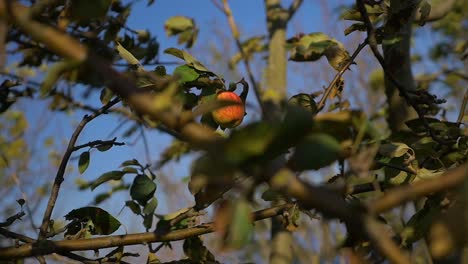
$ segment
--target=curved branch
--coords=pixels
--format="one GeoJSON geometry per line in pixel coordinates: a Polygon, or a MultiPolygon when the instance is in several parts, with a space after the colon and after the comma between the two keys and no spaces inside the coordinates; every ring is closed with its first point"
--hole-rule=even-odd
{"type": "MultiPolygon", "coordinates": [[[[176,230],[166,233],[158,233],[152,232],[131,234],[127,235],[119,235],[95,238],[88,239],[68,240],[56,241],[46,240],[25,244],[18,247],[14,247],[0,248],[0,260],[9,260],[17,258],[22,258],[34,256],[65,252],[76,251],[90,250],[114,247],[128,245],[133,245],[145,243],[164,242],[182,240],[191,237],[210,233],[215,231],[214,224],[210,223],[202,224],[191,228],[176,230]]],[[[294,204],[286,204],[261,210],[252,213],[252,220],[257,221],[272,217],[281,214],[286,210],[292,207],[294,204]]]]}

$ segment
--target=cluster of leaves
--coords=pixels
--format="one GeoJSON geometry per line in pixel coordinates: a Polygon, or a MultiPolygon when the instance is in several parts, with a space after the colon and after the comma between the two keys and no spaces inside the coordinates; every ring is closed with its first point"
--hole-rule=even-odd
{"type": "MultiPolygon", "coordinates": [[[[136,159],[132,159],[122,162],[120,170],[115,170],[104,173],[94,180],[88,182],[78,181],[79,189],[89,189],[93,190],[102,184],[112,181],[116,183],[110,191],[96,195],[95,202],[97,204],[109,198],[115,191],[129,190],[129,194],[132,199],[126,202],[126,206],[130,208],[133,213],[143,217],[144,221],[144,225],[148,230],[152,225],[154,216],[154,212],[158,204],[158,200],[154,195],[156,191],[157,185],[155,182],[157,176],[146,166],[141,165],[136,159]],[[133,181],[131,185],[126,184],[122,178],[126,175],[134,175],[133,181]]],[[[83,152],[80,156],[79,165],[80,171],[84,171],[82,168],[88,167],[85,164],[89,163],[89,152],[83,152]]]]}

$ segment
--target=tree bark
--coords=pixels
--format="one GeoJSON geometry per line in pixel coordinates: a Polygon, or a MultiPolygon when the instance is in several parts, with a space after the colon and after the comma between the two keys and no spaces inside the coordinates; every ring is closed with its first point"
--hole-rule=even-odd
{"type": "MultiPolygon", "coordinates": [[[[409,91],[415,91],[416,88],[411,67],[411,59],[410,46],[411,42],[412,26],[417,8],[416,4],[409,6],[406,0],[391,0],[390,6],[388,12],[388,18],[384,27],[385,35],[383,45],[383,51],[386,67],[390,74],[409,91]]],[[[417,114],[406,102],[404,98],[400,96],[397,88],[392,83],[386,75],[385,78],[385,89],[388,105],[388,117],[387,121],[389,127],[393,133],[406,128],[405,121],[415,118],[417,114]]]]}

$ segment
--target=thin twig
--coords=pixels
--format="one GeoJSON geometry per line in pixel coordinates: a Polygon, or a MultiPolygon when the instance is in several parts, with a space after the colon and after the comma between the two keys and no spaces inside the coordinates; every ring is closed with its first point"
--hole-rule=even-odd
{"type": "Polygon", "coordinates": [[[394,164],[382,162],[380,161],[376,161],[377,164],[380,165],[394,169],[405,172],[409,173],[407,174],[415,175],[417,174],[414,170],[407,167],[402,167],[394,164]]]}
{"type": "Polygon", "coordinates": [[[322,97],[317,105],[319,111],[322,110],[325,105],[326,101],[328,98],[331,92],[335,87],[337,82],[345,72],[353,63],[355,59],[360,52],[367,44],[366,40],[358,46],[351,56],[350,60],[349,60],[335,76],[327,88],[326,88],[322,97]]]}
{"type": "Polygon", "coordinates": [[[229,25],[234,39],[237,47],[243,59],[244,65],[246,70],[257,100],[261,109],[263,117],[267,114],[266,109],[264,105],[262,100],[260,88],[255,78],[248,59],[243,49],[242,45],[240,41],[240,35],[229,5],[227,0],[223,0],[223,5],[224,6],[220,7],[216,0],[211,1],[215,4],[215,6],[222,10],[223,13],[227,16],[229,25]]]}
{"type": "Polygon", "coordinates": [[[17,220],[19,220],[26,214],[22,211],[14,215],[7,218],[6,221],[2,222],[0,222],[0,227],[5,227],[9,226],[15,222],[17,220]]]}
{"type": "Polygon", "coordinates": [[[107,145],[122,146],[126,144],[122,142],[115,142],[116,138],[115,138],[111,140],[99,140],[91,141],[87,143],[73,147],[72,151],[76,151],[83,148],[90,147],[94,147],[98,146],[107,145]]]}
{"type": "Polygon", "coordinates": [[[46,237],[50,222],[50,218],[58,196],[61,184],[63,181],[66,168],[67,165],[75,146],[74,146],[77,140],[85,125],[100,115],[107,112],[107,110],[116,104],[120,102],[120,98],[116,98],[102,107],[96,112],[90,115],[85,115],[80,123],[75,130],[71,137],[66,151],[62,159],[54,181],[48,203],[44,215],[39,234],[39,241],[46,237]]]}
{"type": "Polygon", "coordinates": [[[288,10],[288,20],[291,20],[294,15],[301,5],[302,5],[303,1],[304,0],[294,0],[293,4],[292,2],[288,10]]]}

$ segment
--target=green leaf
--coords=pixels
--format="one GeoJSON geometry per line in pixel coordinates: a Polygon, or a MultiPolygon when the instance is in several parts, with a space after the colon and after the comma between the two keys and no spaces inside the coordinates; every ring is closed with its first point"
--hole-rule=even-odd
{"type": "Polygon", "coordinates": [[[380,145],[379,153],[384,156],[393,158],[402,156],[411,151],[410,155],[414,155],[414,151],[407,145],[403,143],[393,142],[389,143],[380,145]]]}
{"type": "Polygon", "coordinates": [[[111,90],[107,88],[103,88],[101,91],[100,98],[101,103],[104,105],[110,102],[110,101],[114,95],[112,91],[111,90]]]}
{"type": "Polygon", "coordinates": [[[288,101],[288,103],[301,107],[314,114],[317,112],[317,105],[315,101],[311,95],[309,94],[304,93],[300,93],[291,97],[288,101]]]}
{"type": "Polygon", "coordinates": [[[127,160],[121,163],[120,167],[131,166],[137,166],[142,167],[142,166],[139,162],[139,161],[135,159],[130,159],[132,160],[127,160]]]}
{"type": "Polygon", "coordinates": [[[213,263],[215,262],[215,258],[213,254],[203,245],[203,242],[200,237],[196,236],[197,237],[191,237],[184,240],[183,246],[183,250],[185,254],[191,262],[192,263],[213,263]]]}
{"type": "Polygon", "coordinates": [[[229,248],[239,249],[247,243],[251,237],[253,229],[253,226],[251,220],[251,210],[247,201],[242,199],[235,202],[233,206],[232,220],[230,224],[225,243],[225,246],[229,248]]]}
{"type": "Polygon", "coordinates": [[[89,165],[90,161],[90,152],[88,151],[84,151],[86,152],[81,153],[79,158],[78,165],[79,172],[82,174],[85,172],[89,165]]]}
{"type": "Polygon", "coordinates": [[[188,52],[174,48],[169,48],[165,50],[164,49],[164,53],[172,55],[181,59],[185,61],[188,65],[201,72],[204,72],[214,74],[205,67],[202,63],[197,60],[191,55],[188,52]]]}
{"type": "Polygon", "coordinates": [[[261,122],[248,125],[239,130],[234,131],[226,143],[225,148],[225,159],[232,164],[238,164],[245,161],[250,158],[262,155],[274,138],[277,127],[273,127],[270,123],[264,122],[261,122]]]}
{"type": "Polygon", "coordinates": [[[70,7],[70,14],[72,18],[79,20],[88,20],[100,18],[105,16],[113,0],[72,0],[70,7]]]}
{"type": "Polygon", "coordinates": [[[130,189],[130,194],[133,200],[136,200],[139,204],[144,205],[146,205],[147,201],[152,198],[156,190],[156,184],[150,179],[147,176],[143,175],[137,175],[134,180],[132,185],[130,189]]]}
{"type": "Polygon", "coordinates": [[[346,36],[355,31],[366,31],[366,25],[363,23],[355,23],[345,29],[344,32],[345,36],[346,36]]]}
{"type": "Polygon", "coordinates": [[[117,41],[115,47],[120,56],[131,65],[133,65],[137,67],[137,71],[144,71],[144,69],[139,60],[130,52],[126,49],[118,42],[117,41]]]}
{"type": "Polygon", "coordinates": [[[94,229],[92,230],[91,234],[96,235],[108,235],[114,232],[120,227],[121,223],[115,218],[106,211],[100,208],[96,207],[81,207],[83,208],[76,209],[69,212],[64,218],[69,221],[78,220],[85,223],[88,219],[92,221],[94,225],[94,229]]]}
{"type": "Polygon", "coordinates": [[[296,170],[302,170],[319,169],[325,166],[329,165],[335,161],[340,157],[340,152],[341,148],[339,142],[333,137],[327,134],[320,133],[316,133],[309,136],[301,143],[297,146],[294,153],[292,158],[292,162],[296,170]]]}
{"type": "Polygon", "coordinates": [[[179,78],[178,80],[182,83],[190,82],[196,80],[200,75],[194,68],[187,65],[183,65],[176,67],[173,73],[173,75],[179,78]]]}
{"type": "Polygon", "coordinates": [[[101,184],[111,180],[120,180],[125,174],[125,172],[121,171],[111,171],[104,173],[91,183],[90,184],[91,190],[93,190],[101,184]]]}
{"type": "Polygon", "coordinates": [[[137,215],[141,215],[141,209],[139,205],[135,202],[131,200],[130,201],[126,201],[125,204],[133,213],[137,215]]]}
{"type": "Polygon", "coordinates": [[[439,213],[440,209],[436,207],[425,207],[420,210],[411,217],[406,224],[401,234],[402,242],[403,246],[408,246],[417,241],[423,238],[429,231],[429,229],[434,219],[439,213]]]}
{"type": "Polygon", "coordinates": [[[52,90],[59,79],[64,73],[69,72],[78,68],[81,64],[79,61],[66,59],[62,61],[58,62],[51,67],[50,68],[40,88],[40,94],[41,98],[44,98],[52,90]]]}
{"type": "Polygon", "coordinates": [[[143,223],[144,227],[148,230],[152,227],[152,222],[153,224],[154,215],[152,214],[148,214],[150,215],[144,215],[143,219],[143,223]]]}
{"type": "Polygon", "coordinates": [[[431,10],[431,6],[428,2],[428,1],[425,0],[420,3],[419,11],[421,15],[420,14],[420,19],[419,24],[420,26],[424,26],[425,23],[427,18],[429,17],[431,10]]]}
{"type": "Polygon", "coordinates": [[[144,206],[143,213],[146,215],[153,214],[158,205],[158,201],[156,197],[154,197],[144,206]]]}
{"type": "Polygon", "coordinates": [[[194,24],[193,19],[183,16],[174,16],[167,19],[164,26],[168,36],[171,36],[193,28],[194,24]]]}
{"type": "Polygon", "coordinates": [[[329,63],[335,70],[339,71],[345,64],[349,62],[350,58],[349,54],[344,47],[340,42],[320,32],[316,33],[311,33],[307,35],[302,36],[299,38],[294,38],[289,42],[292,42],[293,47],[289,59],[295,61],[314,61],[319,60],[322,56],[326,56],[329,63]]]}
{"type": "Polygon", "coordinates": [[[139,171],[135,168],[131,167],[124,167],[122,170],[123,172],[128,173],[132,173],[137,174],[138,172],[139,171]]]}
{"type": "Polygon", "coordinates": [[[100,152],[104,152],[112,148],[113,146],[113,144],[102,144],[104,145],[100,145],[96,147],[100,152]]]}

